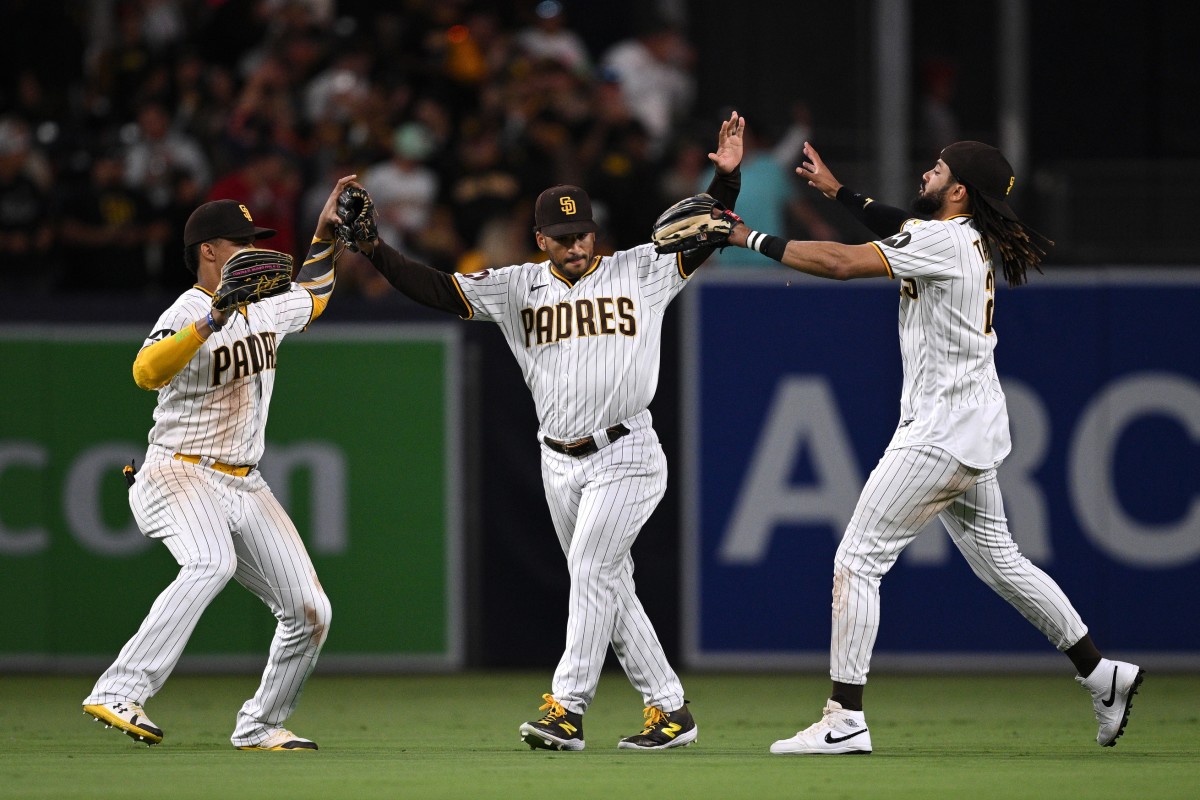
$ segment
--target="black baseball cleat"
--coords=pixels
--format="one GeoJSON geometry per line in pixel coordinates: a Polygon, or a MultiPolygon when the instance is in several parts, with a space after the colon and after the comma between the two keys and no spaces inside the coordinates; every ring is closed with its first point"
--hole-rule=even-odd
{"type": "Polygon", "coordinates": [[[698,728],[687,706],[686,699],[683,706],[669,714],[654,706],[644,708],[645,728],[638,734],[622,739],[618,744],[619,749],[655,750],[686,746],[697,740],[698,728]]]}
{"type": "Polygon", "coordinates": [[[538,709],[547,711],[546,715],[538,720],[524,723],[518,728],[523,741],[533,749],[568,750],[583,750],[585,745],[582,724],[582,714],[568,711],[550,694],[544,694],[542,699],[546,702],[538,709]]]}
{"type": "Polygon", "coordinates": [[[82,705],[83,711],[109,727],[117,728],[132,738],[150,745],[160,744],[163,738],[163,731],[150,721],[139,704],[126,701],[116,701],[114,702],[82,705]]]}

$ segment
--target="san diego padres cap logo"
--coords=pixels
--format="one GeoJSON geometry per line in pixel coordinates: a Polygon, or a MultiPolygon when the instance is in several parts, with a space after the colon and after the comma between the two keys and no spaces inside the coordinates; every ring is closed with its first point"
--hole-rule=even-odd
{"type": "Polygon", "coordinates": [[[569,215],[574,215],[577,210],[576,204],[573,198],[568,196],[559,197],[559,205],[564,214],[569,215]]]}
{"type": "Polygon", "coordinates": [[[1010,176],[1010,181],[1009,179],[1008,185],[1006,189],[1005,194],[1007,196],[1010,194],[1015,182],[1015,176],[1010,176]]]}
{"type": "Polygon", "coordinates": [[[244,204],[239,204],[239,208],[248,222],[253,222],[250,212],[244,204]]]}

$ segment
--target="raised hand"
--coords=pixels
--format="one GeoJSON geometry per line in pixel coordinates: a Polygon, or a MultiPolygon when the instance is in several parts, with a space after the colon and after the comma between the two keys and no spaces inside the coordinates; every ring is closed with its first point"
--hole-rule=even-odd
{"type": "Polygon", "coordinates": [[[746,121],[734,110],[729,119],[723,122],[719,132],[716,152],[708,154],[709,160],[713,162],[719,174],[729,174],[739,166],[743,156],[743,135],[746,121]]]}
{"type": "Polygon", "coordinates": [[[808,181],[809,185],[817,189],[830,199],[835,199],[838,190],[842,185],[830,172],[814,147],[806,141],[802,149],[806,159],[794,170],[800,177],[808,181]]]}

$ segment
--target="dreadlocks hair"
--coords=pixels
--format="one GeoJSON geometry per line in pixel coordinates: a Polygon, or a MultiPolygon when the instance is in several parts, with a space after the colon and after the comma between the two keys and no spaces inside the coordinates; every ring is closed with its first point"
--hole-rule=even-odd
{"type": "Polygon", "coordinates": [[[990,257],[1000,260],[1004,276],[1009,286],[1014,287],[1027,283],[1027,270],[1031,267],[1042,275],[1040,264],[1054,242],[1021,222],[1004,217],[980,197],[976,189],[969,184],[963,183],[969,194],[975,225],[981,235],[982,242],[990,257]]]}

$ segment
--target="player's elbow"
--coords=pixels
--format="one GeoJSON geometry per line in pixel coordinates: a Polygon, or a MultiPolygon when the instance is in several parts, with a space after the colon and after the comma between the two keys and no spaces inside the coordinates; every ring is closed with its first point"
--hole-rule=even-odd
{"type": "Polygon", "coordinates": [[[855,279],[887,275],[886,266],[875,249],[868,245],[852,246],[835,244],[825,256],[826,267],[828,271],[827,276],[835,280],[845,281],[855,279]]]}
{"type": "Polygon", "coordinates": [[[855,274],[850,261],[841,254],[832,252],[822,254],[818,262],[818,267],[822,276],[833,280],[844,281],[850,280],[855,274]]]}
{"type": "Polygon", "coordinates": [[[134,362],[132,370],[134,381],[137,386],[143,390],[152,391],[160,388],[168,382],[161,380],[161,377],[155,374],[139,359],[134,362]]]}
{"type": "Polygon", "coordinates": [[[839,281],[847,281],[856,276],[845,262],[834,262],[826,265],[826,277],[839,281]]]}

